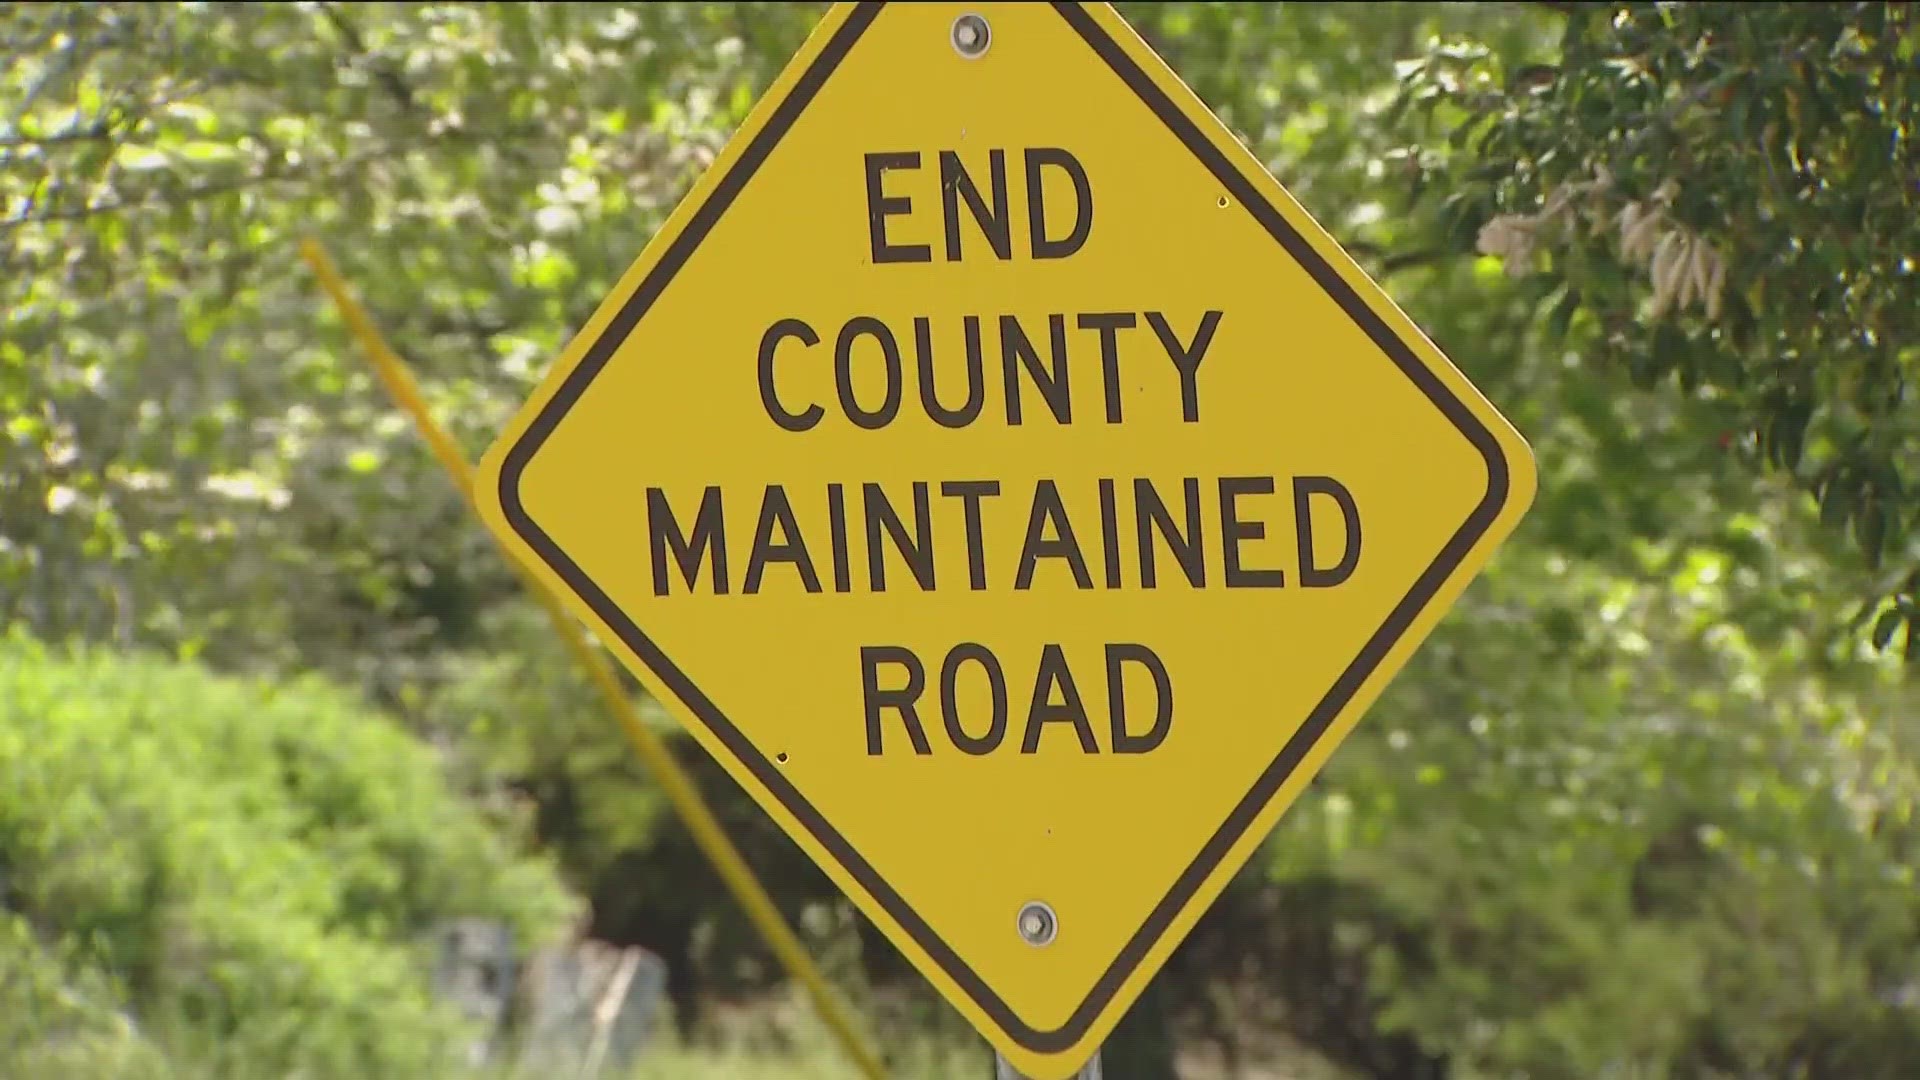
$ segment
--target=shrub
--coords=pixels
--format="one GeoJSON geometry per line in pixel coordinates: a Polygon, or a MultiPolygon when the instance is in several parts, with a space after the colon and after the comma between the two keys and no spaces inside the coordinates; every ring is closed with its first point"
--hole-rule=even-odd
{"type": "MultiPolygon", "coordinates": [[[[510,920],[522,942],[542,937],[566,912],[566,899],[551,869],[518,853],[505,831],[449,789],[434,751],[339,690],[309,678],[279,684],[216,675],[194,665],[83,650],[57,652],[16,637],[0,644],[0,880],[9,916],[0,945],[34,957],[29,978],[8,985],[25,1000],[7,1003],[10,1015],[50,1015],[68,986],[44,941],[115,985],[128,1011],[173,1060],[193,1059],[189,1075],[429,1076],[450,1063],[460,1026],[430,993],[429,928],[442,919],[473,915],[510,920]]],[[[0,1075],[41,1074],[15,1068],[0,1055],[0,1075]]],[[[33,1036],[55,1038],[52,1021],[33,1036]]]]}

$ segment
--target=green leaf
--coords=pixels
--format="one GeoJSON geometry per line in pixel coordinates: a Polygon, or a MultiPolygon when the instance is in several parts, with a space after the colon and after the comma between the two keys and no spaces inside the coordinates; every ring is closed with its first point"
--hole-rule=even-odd
{"type": "Polygon", "coordinates": [[[1887,517],[1883,504],[1877,500],[1866,504],[1854,520],[1854,532],[1856,541],[1871,568],[1878,569],[1882,561],[1887,533],[1887,517]]]}
{"type": "Polygon", "coordinates": [[[1875,649],[1885,649],[1891,641],[1894,634],[1904,620],[1898,609],[1890,608],[1881,614],[1875,623],[1872,633],[1872,642],[1875,649]]]}
{"type": "Polygon", "coordinates": [[[1850,484],[1851,480],[1848,470],[1842,467],[1835,467],[1830,473],[1818,494],[1821,525],[1830,528],[1835,528],[1848,519],[1854,507],[1856,495],[1850,484]]]}
{"type": "Polygon", "coordinates": [[[1569,331],[1571,322],[1581,303],[1581,293],[1576,287],[1568,286],[1549,312],[1546,322],[1546,331],[1554,341],[1564,341],[1569,331]]]}
{"type": "Polygon", "coordinates": [[[1783,469],[1797,470],[1804,454],[1806,429],[1811,419],[1811,407],[1796,403],[1783,409],[1775,415],[1769,426],[1768,435],[1770,449],[1777,452],[1775,463],[1783,469]]]}

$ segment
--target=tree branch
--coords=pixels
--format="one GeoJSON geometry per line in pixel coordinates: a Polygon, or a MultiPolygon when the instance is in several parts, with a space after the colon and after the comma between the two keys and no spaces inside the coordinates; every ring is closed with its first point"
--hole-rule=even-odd
{"type": "Polygon", "coordinates": [[[1389,253],[1376,244],[1364,241],[1356,241],[1342,245],[1348,253],[1360,259],[1377,260],[1379,273],[1383,276],[1401,271],[1436,264],[1455,253],[1441,248],[1423,249],[1389,253]]]}
{"type": "Polygon", "coordinates": [[[28,212],[10,218],[0,219],[0,232],[29,225],[63,221],[81,220],[104,214],[151,209],[241,189],[252,185],[291,177],[268,177],[247,176],[228,181],[202,184],[158,198],[120,199],[102,203],[87,203],[79,206],[59,207],[39,213],[28,212]]]}
{"type": "Polygon", "coordinates": [[[1397,253],[1382,258],[1381,269],[1382,274],[1389,274],[1408,269],[1436,264],[1453,254],[1443,249],[1425,249],[1397,253]]]}
{"type": "Polygon", "coordinates": [[[106,141],[115,137],[115,127],[102,119],[86,126],[53,133],[42,136],[14,136],[0,137],[0,149],[17,149],[85,142],[106,141]]]}
{"type": "Polygon", "coordinates": [[[270,162],[266,170],[166,191],[151,192],[131,198],[116,198],[109,202],[89,202],[76,206],[55,206],[39,213],[27,212],[0,220],[0,234],[25,226],[60,221],[82,220],[104,214],[147,211],[257,186],[308,181],[323,185],[335,183],[378,158],[378,154],[366,152],[338,162],[324,171],[282,171],[279,162],[270,162]]]}
{"type": "Polygon", "coordinates": [[[375,78],[407,114],[419,115],[422,111],[413,87],[392,67],[383,63],[367,46],[358,31],[339,9],[337,4],[323,4],[320,11],[358,58],[367,61],[375,78]]]}

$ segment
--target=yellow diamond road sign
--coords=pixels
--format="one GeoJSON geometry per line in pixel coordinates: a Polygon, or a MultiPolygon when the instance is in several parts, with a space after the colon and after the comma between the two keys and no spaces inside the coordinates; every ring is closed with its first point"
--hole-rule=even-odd
{"type": "Polygon", "coordinates": [[[1014,1065],[1041,1080],[1074,1072],[1521,516],[1535,489],[1525,442],[1106,4],[837,5],[487,454],[478,491],[487,521],[1014,1065]]]}

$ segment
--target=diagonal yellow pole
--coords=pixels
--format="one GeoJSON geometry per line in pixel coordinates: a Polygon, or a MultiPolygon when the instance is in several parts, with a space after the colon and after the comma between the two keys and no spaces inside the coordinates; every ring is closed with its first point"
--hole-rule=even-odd
{"type": "MultiPolygon", "coordinates": [[[[685,821],[694,838],[788,973],[806,989],[831,1031],[866,1078],[882,1080],[884,1071],[877,1057],[865,1046],[826,982],[668,748],[641,719],[604,657],[590,645],[583,627],[571,618],[555,597],[511,557],[506,559],[539,601],[573,656],[585,669],[641,759],[685,821]]],[[[389,394],[410,416],[435,455],[457,485],[464,498],[472,508],[472,470],[455,443],[433,419],[404,361],[389,347],[320,244],[311,238],[302,240],[300,252],[358,340],[389,394]]]]}

